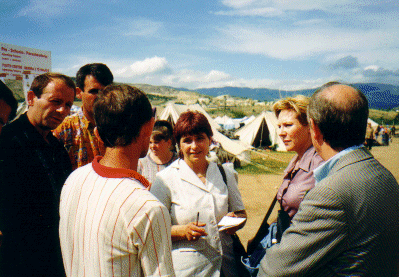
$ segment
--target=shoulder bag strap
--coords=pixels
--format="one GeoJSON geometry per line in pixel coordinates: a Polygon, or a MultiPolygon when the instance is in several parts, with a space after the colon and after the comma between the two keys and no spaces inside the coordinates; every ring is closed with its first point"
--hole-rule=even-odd
{"type": "Polygon", "coordinates": [[[223,180],[226,185],[227,186],[228,186],[227,181],[226,173],[222,165],[221,164],[217,164],[218,168],[219,168],[220,172],[222,175],[223,180]]]}

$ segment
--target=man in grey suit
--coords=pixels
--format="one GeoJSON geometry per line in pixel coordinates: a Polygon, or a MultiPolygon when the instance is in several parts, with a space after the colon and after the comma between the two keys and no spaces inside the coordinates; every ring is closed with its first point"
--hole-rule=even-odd
{"type": "Polygon", "coordinates": [[[291,225],[285,232],[280,243],[271,247],[263,258],[258,276],[398,276],[399,270],[399,186],[392,174],[378,162],[362,144],[364,141],[368,115],[368,101],[358,89],[335,82],[325,84],[312,96],[308,110],[312,140],[317,151],[326,162],[315,170],[316,186],[305,196],[291,225]]]}

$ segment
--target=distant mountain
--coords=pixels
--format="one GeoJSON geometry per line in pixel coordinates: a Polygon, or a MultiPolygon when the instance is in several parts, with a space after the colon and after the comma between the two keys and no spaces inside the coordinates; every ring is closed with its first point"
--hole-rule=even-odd
{"type": "MultiPolygon", "coordinates": [[[[196,91],[202,94],[209,95],[214,97],[227,94],[231,96],[247,98],[262,101],[274,101],[283,97],[294,96],[298,94],[301,94],[309,96],[314,92],[314,89],[310,89],[291,91],[281,91],[273,89],[261,88],[233,87],[223,87],[221,88],[211,88],[197,89],[196,91]]],[[[399,106],[399,86],[371,83],[360,83],[352,85],[362,90],[361,91],[367,96],[370,108],[377,109],[391,109],[399,106]]]]}
{"type": "Polygon", "coordinates": [[[196,91],[206,95],[209,95],[214,97],[227,94],[235,97],[250,98],[256,100],[269,102],[267,101],[274,101],[283,97],[293,96],[298,94],[309,95],[314,91],[310,89],[294,91],[280,91],[275,89],[259,88],[235,87],[224,87],[220,88],[213,88],[197,89],[196,91]]]}
{"type": "Polygon", "coordinates": [[[399,106],[399,87],[397,86],[381,84],[373,83],[369,83],[367,84],[354,84],[354,86],[360,89],[366,96],[369,102],[369,107],[376,109],[391,109],[395,108],[399,106]]]}

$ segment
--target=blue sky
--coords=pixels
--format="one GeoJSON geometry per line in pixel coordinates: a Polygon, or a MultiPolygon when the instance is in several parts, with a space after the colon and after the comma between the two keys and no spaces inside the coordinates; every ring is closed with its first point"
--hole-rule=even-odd
{"type": "Polygon", "coordinates": [[[102,62],[108,65],[114,74],[115,81],[184,87],[190,89],[229,86],[262,87],[289,90],[316,87],[328,81],[338,80],[350,83],[361,82],[376,82],[399,85],[399,1],[373,0],[321,0],[317,1],[301,0],[188,0],[184,1],[140,0],[88,0],[84,1],[70,0],[1,0],[0,5],[0,42],[52,51],[52,70],[73,76],[82,65],[91,62],[102,62]]]}

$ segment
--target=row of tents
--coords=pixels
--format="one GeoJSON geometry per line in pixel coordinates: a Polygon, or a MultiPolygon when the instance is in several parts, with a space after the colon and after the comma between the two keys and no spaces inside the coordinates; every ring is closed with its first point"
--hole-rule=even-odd
{"type": "Polygon", "coordinates": [[[238,140],[231,139],[219,132],[221,128],[220,119],[214,120],[199,104],[187,105],[169,103],[159,116],[159,120],[166,120],[170,122],[174,125],[181,114],[187,110],[198,111],[204,114],[207,118],[212,128],[214,141],[217,141],[229,157],[226,156],[225,160],[237,159],[242,163],[246,163],[250,162],[250,151],[254,148],[262,146],[267,146],[278,151],[286,151],[285,145],[278,135],[277,119],[272,112],[266,111],[255,117],[240,119],[235,122],[233,120],[229,121],[229,124],[234,124],[234,126],[243,126],[234,133],[238,140]]]}

